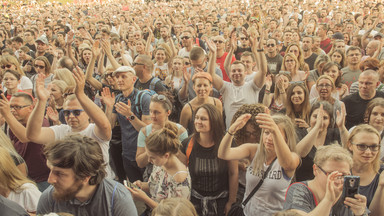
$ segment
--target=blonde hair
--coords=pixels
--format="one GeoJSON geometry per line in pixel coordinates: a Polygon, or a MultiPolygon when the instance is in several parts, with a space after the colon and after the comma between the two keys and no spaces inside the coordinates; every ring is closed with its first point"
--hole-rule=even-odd
{"type": "Polygon", "coordinates": [[[315,155],[314,162],[317,166],[323,166],[326,161],[346,162],[350,165],[351,169],[353,165],[353,160],[350,152],[346,149],[342,147],[338,144],[331,144],[333,145],[322,146],[318,147],[318,148],[315,155]]]}
{"type": "Polygon", "coordinates": [[[67,83],[62,80],[53,80],[50,84],[56,85],[60,90],[62,94],[63,94],[68,86],[67,83]]]}
{"type": "MultiPolygon", "coordinates": [[[[285,135],[284,139],[289,148],[291,152],[295,152],[296,150],[297,137],[296,136],[295,127],[293,123],[290,118],[284,115],[278,114],[273,116],[272,117],[272,118],[279,128],[284,130],[285,135]]],[[[254,173],[260,173],[260,174],[264,172],[264,164],[266,161],[267,157],[267,153],[264,144],[262,143],[265,129],[263,129],[261,135],[261,143],[258,150],[255,155],[256,159],[255,161],[254,159],[254,165],[253,169],[254,173]]]]}
{"type": "Polygon", "coordinates": [[[316,86],[318,86],[319,81],[323,79],[326,79],[330,81],[332,85],[332,90],[336,89],[335,88],[335,84],[333,80],[330,76],[326,75],[321,75],[316,81],[316,86]]]}
{"type": "Polygon", "coordinates": [[[166,216],[164,215],[171,216],[176,216],[180,215],[185,216],[198,216],[198,215],[192,203],[188,200],[184,198],[168,198],[162,200],[157,207],[153,209],[151,216],[166,216]]]}
{"type": "Polygon", "coordinates": [[[5,64],[9,63],[15,65],[16,69],[15,71],[17,71],[21,76],[25,76],[25,74],[23,70],[22,70],[19,62],[16,57],[15,57],[11,55],[4,55],[2,56],[1,56],[0,60],[0,64],[5,64]]]}
{"type": "Polygon", "coordinates": [[[22,185],[26,183],[30,183],[35,184],[25,176],[22,173],[17,167],[14,162],[11,156],[11,155],[7,149],[1,146],[0,147],[0,185],[5,188],[12,190],[10,191],[18,192],[23,190],[22,185]]]}
{"type": "MultiPolygon", "coordinates": [[[[299,62],[296,56],[292,53],[286,53],[283,59],[283,63],[281,67],[282,72],[283,71],[287,71],[285,64],[286,62],[286,58],[289,57],[293,58],[295,62],[295,73],[297,73],[297,72],[299,69],[299,62]]],[[[291,75],[292,77],[297,74],[292,74],[291,75]]]]}
{"type": "Polygon", "coordinates": [[[6,149],[9,153],[15,157],[18,163],[23,163],[25,162],[23,158],[18,154],[13,145],[12,142],[9,137],[5,134],[3,130],[0,130],[0,147],[2,147],[6,149]]]}
{"type": "Polygon", "coordinates": [[[73,77],[73,75],[71,71],[65,68],[60,68],[62,69],[56,69],[55,72],[55,78],[56,78],[63,81],[67,84],[68,87],[75,87],[76,85],[76,83],[73,77]]]}
{"type": "MultiPolygon", "coordinates": [[[[373,134],[377,136],[379,140],[378,144],[380,147],[381,137],[379,133],[374,127],[367,124],[360,124],[353,129],[348,138],[347,146],[344,147],[353,155],[353,151],[348,148],[351,147],[351,146],[353,142],[352,142],[355,136],[360,133],[371,134],[373,134]]],[[[373,169],[376,173],[378,173],[380,166],[380,151],[378,151],[376,156],[371,165],[373,169]]]]}

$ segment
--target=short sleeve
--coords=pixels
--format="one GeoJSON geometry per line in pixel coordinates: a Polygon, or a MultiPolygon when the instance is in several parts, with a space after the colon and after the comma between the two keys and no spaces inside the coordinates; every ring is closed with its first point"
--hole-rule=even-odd
{"type": "Polygon", "coordinates": [[[37,188],[37,187],[32,184],[28,183],[24,185],[27,187],[24,189],[22,193],[24,194],[24,208],[25,208],[27,212],[36,212],[38,203],[41,195],[41,193],[37,188]]]}
{"type": "Polygon", "coordinates": [[[134,216],[138,216],[137,210],[130,192],[122,185],[118,183],[113,199],[114,200],[113,207],[113,216],[127,216],[125,215],[134,216]]]}
{"type": "Polygon", "coordinates": [[[151,99],[151,96],[148,94],[144,94],[142,98],[143,98],[141,104],[142,111],[142,115],[149,115],[149,107],[151,99]]]}
{"type": "Polygon", "coordinates": [[[54,201],[51,195],[53,188],[53,186],[51,186],[48,188],[42,193],[38,202],[36,214],[38,215],[42,214],[40,215],[48,214],[54,210],[52,208],[54,204],[54,201]]]}
{"type": "Polygon", "coordinates": [[[24,90],[32,89],[33,87],[32,81],[27,77],[26,76],[22,76],[21,79],[20,86],[21,88],[19,89],[24,90]]]}
{"type": "Polygon", "coordinates": [[[285,210],[294,209],[300,210],[305,212],[308,213],[312,211],[316,206],[313,195],[312,193],[304,183],[294,183],[289,187],[287,191],[283,209],[285,210]]]}
{"type": "Polygon", "coordinates": [[[308,76],[307,81],[310,82],[316,82],[316,79],[314,75],[315,71],[311,71],[309,75],[308,76]]]}
{"type": "Polygon", "coordinates": [[[137,141],[137,147],[140,147],[144,148],[145,146],[145,141],[146,137],[142,131],[143,130],[140,130],[137,141]]]}
{"type": "Polygon", "coordinates": [[[223,95],[229,86],[231,84],[228,82],[223,82],[222,88],[218,91],[223,95]]]}
{"type": "Polygon", "coordinates": [[[220,68],[218,67],[216,67],[215,73],[222,78],[223,78],[223,74],[220,68]]]}
{"type": "Polygon", "coordinates": [[[179,136],[179,140],[182,141],[186,139],[187,137],[188,139],[188,131],[186,130],[181,134],[179,136]]]}

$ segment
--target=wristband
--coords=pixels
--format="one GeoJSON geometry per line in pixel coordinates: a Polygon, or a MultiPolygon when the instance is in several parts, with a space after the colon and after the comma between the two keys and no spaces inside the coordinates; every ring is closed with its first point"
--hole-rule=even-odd
{"type": "Polygon", "coordinates": [[[230,133],[228,129],[227,133],[232,136],[234,136],[234,134],[230,133]]]}

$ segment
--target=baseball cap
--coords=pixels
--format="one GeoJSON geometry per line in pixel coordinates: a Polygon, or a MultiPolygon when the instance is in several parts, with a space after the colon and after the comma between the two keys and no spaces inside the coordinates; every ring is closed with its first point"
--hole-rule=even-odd
{"type": "Polygon", "coordinates": [[[36,42],[40,41],[45,44],[48,45],[49,43],[46,37],[44,36],[42,36],[38,38],[37,37],[36,42]]]}

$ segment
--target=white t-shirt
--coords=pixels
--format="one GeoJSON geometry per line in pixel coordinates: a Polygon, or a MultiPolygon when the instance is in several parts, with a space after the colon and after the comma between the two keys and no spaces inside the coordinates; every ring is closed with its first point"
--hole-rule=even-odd
{"type": "Polygon", "coordinates": [[[254,80],[246,82],[243,86],[234,86],[233,83],[223,82],[223,85],[219,92],[222,94],[224,108],[226,117],[226,126],[228,129],[233,116],[240,107],[245,104],[254,104],[258,103],[258,99],[260,90],[262,90],[255,85],[254,80]]]}
{"type": "Polygon", "coordinates": [[[36,186],[30,183],[26,183],[21,186],[20,191],[14,192],[16,191],[11,191],[7,198],[8,199],[13,201],[17,203],[22,207],[28,212],[36,212],[39,199],[41,195],[41,193],[36,186]]]}
{"type": "Polygon", "coordinates": [[[79,133],[81,135],[86,136],[92,138],[97,141],[100,145],[103,155],[104,161],[107,165],[106,172],[107,170],[107,177],[109,177],[113,179],[115,176],[109,164],[109,151],[108,153],[109,147],[109,140],[107,141],[97,137],[94,130],[96,125],[92,122],[87,128],[80,132],[72,132],[72,128],[69,126],[65,124],[57,125],[49,127],[54,131],[55,135],[55,140],[59,140],[63,139],[68,135],[79,133]]]}
{"type": "Polygon", "coordinates": [[[190,52],[185,49],[187,48],[183,48],[179,50],[178,55],[178,56],[185,57],[189,57],[190,56],[190,52]]]}

